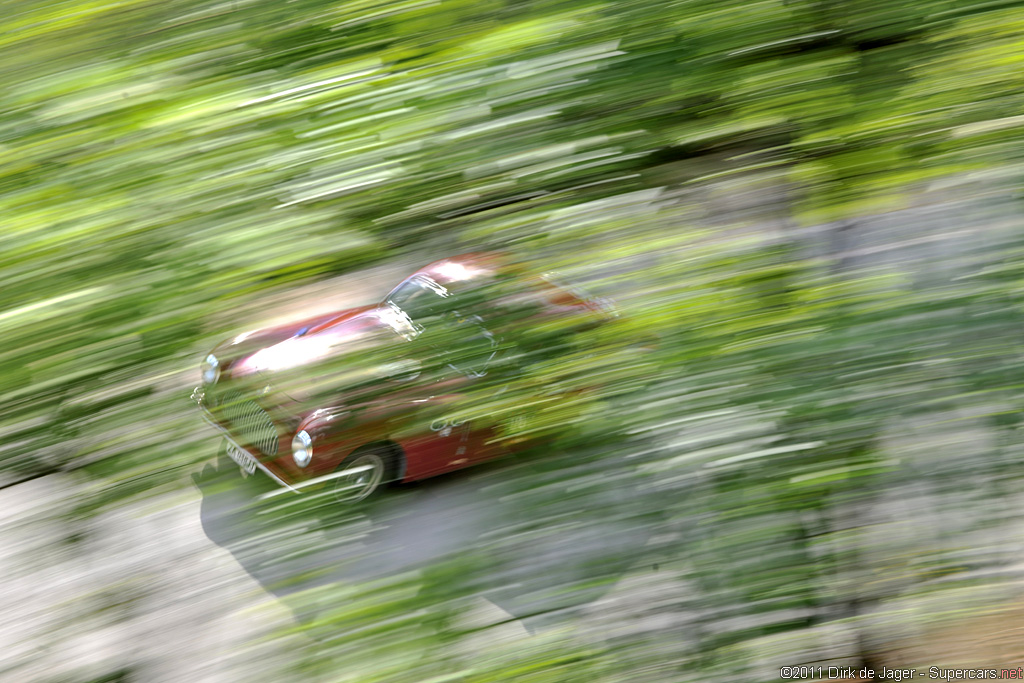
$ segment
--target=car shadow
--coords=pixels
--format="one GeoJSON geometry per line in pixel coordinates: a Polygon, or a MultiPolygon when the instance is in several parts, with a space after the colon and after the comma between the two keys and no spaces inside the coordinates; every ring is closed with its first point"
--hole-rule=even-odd
{"type": "MultiPolygon", "coordinates": [[[[480,550],[481,546],[500,540],[487,568],[474,568],[479,594],[512,616],[531,632],[556,622],[604,594],[636,562],[650,536],[648,525],[615,513],[614,505],[603,505],[599,515],[590,514],[588,523],[552,524],[543,511],[498,491],[525,475],[521,463],[508,458],[412,484],[394,486],[369,500],[353,506],[324,505],[326,497],[287,494],[273,495],[269,501],[253,503],[276,489],[268,479],[254,476],[243,480],[238,467],[222,455],[215,464],[208,464],[192,478],[202,494],[201,525],[211,541],[227,550],[258,583],[289,606],[300,621],[312,619],[327,606],[301,607],[286,598],[301,591],[336,582],[353,583],[386,579],[480,550]],[[544,525],[544,534],[524,534],[521,530],[544,525]]],[[[635,492],[618,491],[620,498],[635,492]]]]}

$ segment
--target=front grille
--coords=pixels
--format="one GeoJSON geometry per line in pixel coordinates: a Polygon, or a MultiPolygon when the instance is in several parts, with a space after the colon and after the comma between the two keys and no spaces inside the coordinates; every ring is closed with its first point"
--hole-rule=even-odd
{"type": "Polygon", "coordinates": [[[228,392],[217,401],[219,415],[227,425],[229,430],[241,443],[255,447],[265,456],[275,456],[278,449],[278,432],[269,414],[260,405],[237,392],[228,392]]]}

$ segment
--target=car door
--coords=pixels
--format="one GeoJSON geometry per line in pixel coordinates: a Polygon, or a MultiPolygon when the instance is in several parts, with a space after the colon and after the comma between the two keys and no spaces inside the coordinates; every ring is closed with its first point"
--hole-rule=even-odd
{"type": "Polygon", "coordinates": [[[422,420],[418,436],[402,446],[414,450],[416,463],[409,466],[416,478],[434,475],[468,466],[494,456],[497,448],[493,443],[495,434],[490,429],[476,429],[466,415],[468,403],[474,399],[469,393],[487,373],[491,363],[497,355],[498,342],[479,316],[465,316],[453,311],[434,321],[434,334],[424,333],[421,341],[434,366],[439,369],[440,379],[430,386],[430,395],[422,400],[422,420]]]}

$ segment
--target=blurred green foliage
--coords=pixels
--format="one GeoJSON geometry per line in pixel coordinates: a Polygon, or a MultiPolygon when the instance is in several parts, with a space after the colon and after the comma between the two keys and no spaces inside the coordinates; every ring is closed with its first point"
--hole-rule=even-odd
{"type": "MultiPolygon", "coordinates": [[[[210,454],[209,439],[184,401],[201,352],[237,327],[263,294],[398,254],[497,247],[584,279],[593,267],[647,260],[593,285],[622,299],[624,316],[602,329],[539,330],[522,344],[523,367],[504,394],[485,384],[472,406],[474,420],[491,420],[507,437],[539,437],[554,454],[506,482],[534,525],[568,517],[585,526],[608,518],[638,520],[654,531],[649,557],[683,559],[672,570],[693,589],[699,617],[682,632],[645,632],[596,645],[568,627],[535,641],[531,652],[484,651],[462,659],[445,655],[463,636],[453,615],[494,576],[493,557],[530,551],[527,535],[493,539],[422,574],[374,585],[299,629],[335,635],[310,647],[297,675],[364,681],[621,680],[640,667],[650,680],[751,679],[733,671],[772,634],[859,615],[859,607],[971,565],[948,538],[940,552],[878,567],[855,529],[835,519],[921,473],[943,487],[969,480],[979,494],[1001,495],[1018,443],[1022,297],[1019,244],[976,253],[965,277],[926,286],[907,273],[841,272],[806,256],[794,237],[768,244],[698,229],[693,206],[664,191],[763,173],[803,226],[902,207],[924,183],[971,172],[1019,179],[1024,125],[1024,12],[1014,3],[853,1],[527,2],[126,1],[112,3],[9,1],[0,20],[0,213],[0,332],[0,476],[5,484],[59,470],[77,471],[90,482],[78,511],[181,486],[190,467],[210,454]],[[970,460],[947,459],[914,472],[887,445],[886,429],[907,420],[942,426],[966,407],[1000,432],[996,447],[970,460]],[[555,332],[573,351],[550,354],[555,332]],[[609,491],[634,493],[609,505],[609,491]]],[[[603,578],[600,562],[579,583],[603,578]]]]}

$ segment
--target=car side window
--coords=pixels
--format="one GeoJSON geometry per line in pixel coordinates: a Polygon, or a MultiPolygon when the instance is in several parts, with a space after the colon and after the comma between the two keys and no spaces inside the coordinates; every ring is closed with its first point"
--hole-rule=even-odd
{"type": "Polygon", "coordinates": [[[482,317],[469,312],[474,297],[459,295],[425,277],[416,276],[396,288],[386,299],[386,303],[406,319],[415,330],[414,336],[421,340],[441,364],[469,377],[480,377],[486,374],[488,366],[495,355],[497,347],[496,337],[487,327],[482,317]]]}
{"type": "Polygon", "coordinates": [[[497,339],[486,327],[482,318],[475,315],[464,316],[455,311],[442,317],[452,342],[445,350],[447,364],[458,372],[473,377],[480,377],[486,374],[487,369],[497,352],[497,339]]]}

